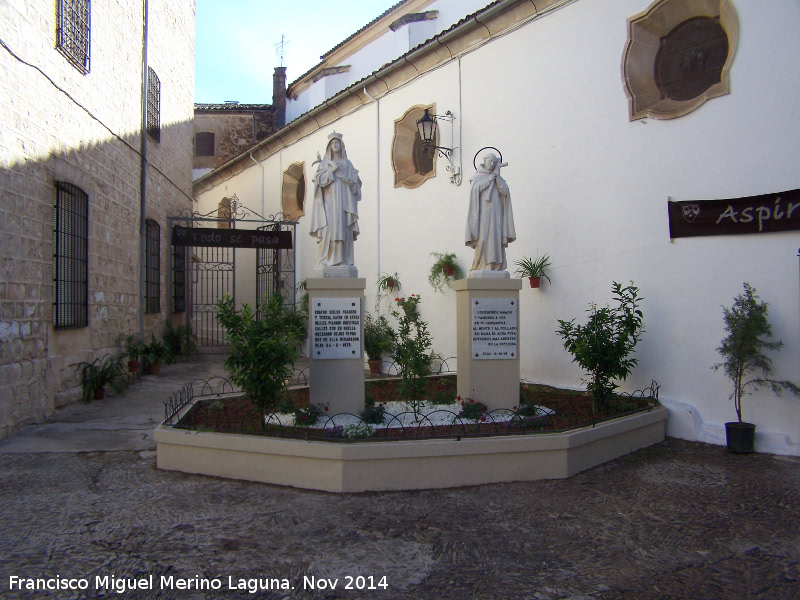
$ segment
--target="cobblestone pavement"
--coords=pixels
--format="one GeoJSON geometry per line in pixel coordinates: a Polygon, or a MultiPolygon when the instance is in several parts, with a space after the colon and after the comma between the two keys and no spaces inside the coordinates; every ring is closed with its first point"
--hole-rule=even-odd
{"type": "Polygon", "coordinates": [[[152,451],[49,452],[0,452],[0,597],[5,598],[232,598],[519,599],[800,599],[800,459],[767,455],[734,456],[721,447],[669,439],[663,443],[567,479],[440,490],[338,495],[159,471],[152,451]],[[10,588],[12,577],[39,578],[88,586],[85,591],[33,592],[10,588]],[[147,584],[152,574],[153,588],[116,594],[114,586],[139,577],[147,584]],[[179,584],[219,586],[219,590],[180,590],[179,584]],[[250,593],[260,580],[274,588],[250,593]]]}

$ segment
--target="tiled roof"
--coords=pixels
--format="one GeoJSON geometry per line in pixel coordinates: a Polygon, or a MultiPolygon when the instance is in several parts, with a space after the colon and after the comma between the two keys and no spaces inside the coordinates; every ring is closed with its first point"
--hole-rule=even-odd
{"type": "Polygon", "coordinates": [[[235,111],[258,110],[267,110],[273,107],[271,104],[246,104],[234,103],[212,104],[194,103],[194,110],[221,111],[235,111]]]}
{"type": "MultiPolygon", "coordinates": [[[[334,47],[320,56],[321,61],[354,38],[390,13],[411,0],[401,0],[401,1],[392,6],[354,33],[342,41],[334,47]]],[[[319,63],[296,79],[289,87],[302,80],[306,77],[313,71],[318,68],[319,63]]]]}

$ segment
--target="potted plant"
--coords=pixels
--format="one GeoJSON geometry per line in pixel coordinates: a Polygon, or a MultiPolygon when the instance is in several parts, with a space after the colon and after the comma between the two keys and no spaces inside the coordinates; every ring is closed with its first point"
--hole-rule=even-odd
{"type": "Polygon", "coordinates": [[[371,375],[380,375],[381,371],[382,355],[391,351],[395,343],[396,335],[394,331],[389,324],[385,316],[381,316],[374,318],[371,314],[367,313],[364,322],[364,347],[367,355],[371,375]]]}
{"type": "Polygon", "coordinates": [[[114,356],[109,354],[102,358],[95,358],[91,363],[83,362],[76,365],[76,370],[80,371],[83,391],[82,400],[87,403],[93,398],[99,400],[104,398],[106,386],[110,386],[118,394],[122,394],[128,379],[121,362],[122,356],[114,356]]]}
{"type": "Polygon", "coordinates": [[[157,375],[160,371],[161,363],[170,359],[170,354],[168,348],[163,342],[156,340],[153,334],[151,334],[151,342],[147,344],[143,347],[142,356],[144,363],[144,372],[148,374],[153,374],[157,375]]]}
{"type": "Polygon", "coordinates": [[[167,350],[168,356],[167,361],[172,362],[181,356],[189,357],[193,356],[198,357],[199,353],[196,342],[196,337],[189,325],[178,325],[174,328],[171,323],[167,320],[165,333],[162,342],[167,350]]]}
{"type": "Polygon", "coordinates": [[[130,373],[137,373],[140,366],[140,357],[143,353],[144,347],[144,343],[140,336],[132,333],[123,337],[122,344],[123,345],[125,354],[128,358],[128,369],[130,373]]]}
{"type": "Polygon", "coordinates": [[[713,366],[714,371],[722,368],[733,385],[733,391],[730,397],[733,401],[738,421],[725,423],[727,448],[736,453],[749,453],[754,452],[755,424],[742,421],[742,397],[762,387],[769,387],[778,397],[785,389],[800,397],[800,387],[792,382],[771,379],[772,370],[771,359],[765,354],[765,350],[779,350],[783,345],[782,340],[772,341],[772,329],[767,317],[768,304],[760,300],[753,287],[745,281],[743,293],[736,296],[733,305],[729,308],[723,306],[726,336],[717,350],[723,358],[722,362],[713,366]]]}
{"type": "Polygon", "coordinates": [[[379,278],[377,282],[379,293],[379,297],[391,294],[395,290],[399,291],[401,287],[398,273],[392,274],[382,274],[379,278]]]}
{"type": "Polygon", "coordinates": [[[539,288],[541,283],[542,278],[547,279],[548,283],[551,283],[548,272],[551,266],[549,255],[545,255],[533,259],[526,257],[516,262],[517,269],[515,274],[521,278],[528,277],[531,288],[539,288]]]}
{"type": "Polygon", "coordinates": [[[444,286],[453,287],[452,281],[463,278],[463,272],[456,262],[456,255],[453,253],[444,253],[434,252],[430,254],[436,259],[431,268],[429,274],[429,282],[434,289],[443,293],[444,286]]]}

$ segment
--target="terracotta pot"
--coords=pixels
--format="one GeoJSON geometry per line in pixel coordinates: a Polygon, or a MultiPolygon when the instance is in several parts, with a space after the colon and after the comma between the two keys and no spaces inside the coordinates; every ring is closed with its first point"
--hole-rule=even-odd
{"type": "Polygon", "coordinates": [[[541,283],[541,277],[529,277],[530,287],[533,288],[539,288],[541,283]]]}
{"type": "Polygon", "coordinates": [[[104,388],[99,388],[94,390],[93,391],[93,395],[95,400],[100,400],[104,399],[105,393],[105,392],[104,388]]]}
{"type": "Polygon", "coordinates": [[[393,290],[395,284],[394,280],[390,279],[388,279],[387,281],[386,279],[386,284],[389,290],[393,290]]]}
{"type": "Polygon", "coordinates": [[[158,375],[160,373],[161,365],[161,361],[156,361],[149,364],[145,367],[145,373],[154,375],[158,375]]]}
{"type": "Polygon", "coordinates": [[[128,368],[130,373],[137,373],[139,369],[140,365],[140,364],[138,360],[130,360],[132,361],[128,361],[128,368]]]}
{"type": "Polygon", "coordinates": [[[726,440],[728,449],[732,452],[737,453],[746,454],[754,452],[754,444],[756,427],[753,423],[740,422],[729,422],[725,423],[726,431],[726,440]]]}
{"type": "Polygon", "coordinates": [[[368,363],[370,375],[376,376],[381,374],[381,370],[382,360],[380,359],[373,360],[369,358],[368,363]]]}
{"type": "Polygon", "coordinates": [[[447,277],[452,277],[454,274],[455,269],[451,266],[443,265],[442,268],[443,271],[447,277]]]}

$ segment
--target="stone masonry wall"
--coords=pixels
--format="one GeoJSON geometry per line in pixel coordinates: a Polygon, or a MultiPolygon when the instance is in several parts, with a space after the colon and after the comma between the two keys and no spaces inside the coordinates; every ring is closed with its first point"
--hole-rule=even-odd
{"type": "MultiPolygon", "coordinates": [[[[0,439],[21,425],[45,419],[58,407],[80,399],[81,390],[74,364],[119,351],[120,334],[139,331],[139,233],[141,157],[140,152],[143,17],[142,6],[122,1],[91,4],[91,69],[84,76],[55,49],[56,13],[53,0],[5,3],[0,12],[0,129],[0,391],[0,439]],[[56,331],[53,326],[53,210],[56,180],[79,186],[89,196],[89,327],[56,331]]],[[[194,4],[175,0],[150,0],[150,63],[161,78],[161,144],[148,140],[147,215],[161,224],[161,312],[145,319],[145,333],[161,334],[168,315],[169,243],[167,216],[190,206],[194,28],[194,4]]]]}

